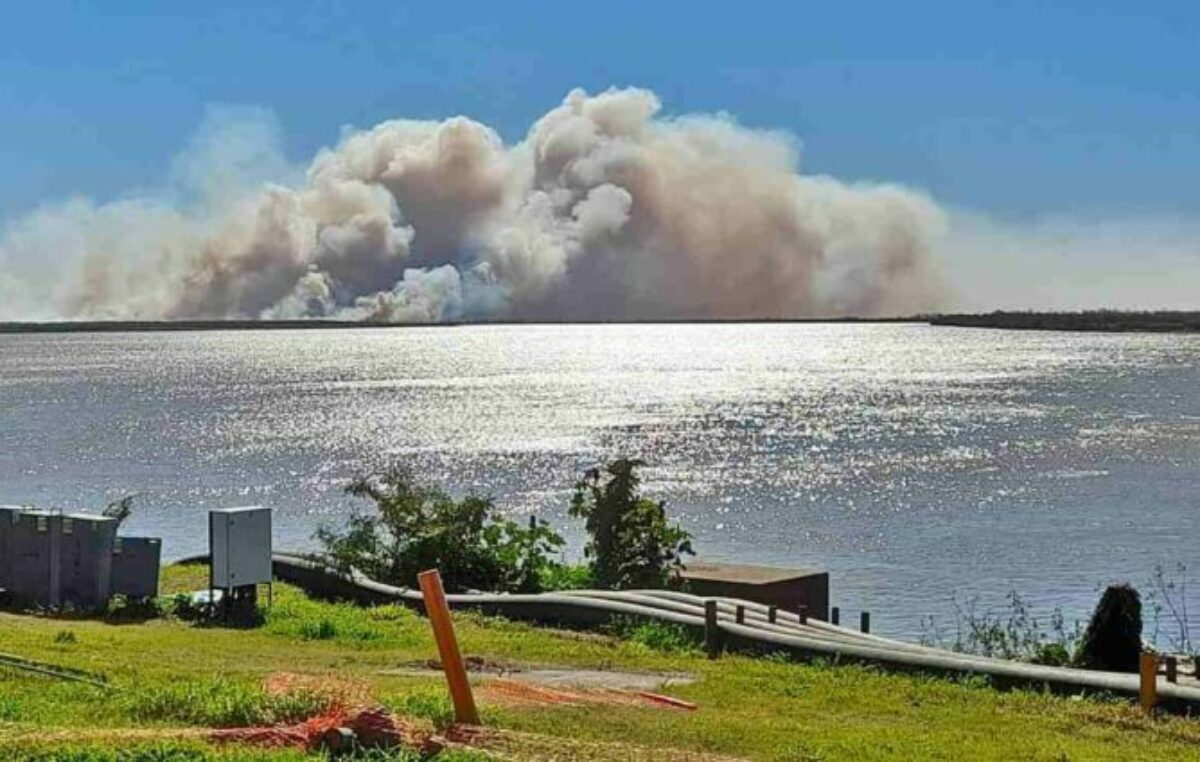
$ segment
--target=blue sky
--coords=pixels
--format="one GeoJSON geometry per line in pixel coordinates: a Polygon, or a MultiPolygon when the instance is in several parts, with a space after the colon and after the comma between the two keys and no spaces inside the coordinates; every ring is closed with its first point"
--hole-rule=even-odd
{"type": "Polygon", "coordinates": [[[274,110],[284,127],[290,159],[300,161],[337,137],[341,125],[368,126],[391,116],[438,117],[464,113],[492,125],[512,141],[571,88],[639,85],[658,91],[668,112],[728,111],[748,125],[786,128],[803,138],[805,169],[853,179],[893,179],[926,189],[945,203],[1003,213],[1090,209],[1180,213],[1200,209],[1195,183],[1200,165],[1200,4],[1075,2],[725,3],[614,2],[592,5],[539,3],[226,3],[219,0],[201,3],[126,2],[12,4],[0,34],[0,215],[75,192],[104,198],[159,179],[211,103],[257,104],[274,110]]]}
{"type": "MultiPolygon", "coordinates": [[[[366,127],[388,118],[467,115],[493,126],[512,142],[573,87],[643,86],[658,92],[668,113],[726,111],[748,126],[786,129],[801,137],[803,170],[854,180],[892,180],[929,192],[943,205],[1003,221],[1039,219],[1039,232],[1069,220],[1190,219],[1200,210],[1200,4],[1192,2],[1014,2],[792,3],[607,2],[602,4],[469,2],[443,3],[355,2],[43,2],[9,4],[0,38],[0,222],[78,193],[103,202],[159,183],[212,104],[250,104],[271,110],[282,126],[288,160],[302,165],[346,125],[366,127]]],[[[1192,228],[1167,233],[1176,252],[1192,228]]]]}

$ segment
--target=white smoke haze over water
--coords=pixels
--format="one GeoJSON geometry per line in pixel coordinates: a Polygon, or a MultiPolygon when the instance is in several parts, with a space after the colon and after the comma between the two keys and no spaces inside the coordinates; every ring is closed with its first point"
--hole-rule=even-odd
{"type": "Polygon", "coordinates": [[[799,173],[798,142],[787,133],[747,129],[725,116],[663,117],[654,93],[626,88],[590,95],[577,89],[535,123],[524,140],[507,146],[492,128],[461,116],[443,121],[390,120],[365,131],[347,130],[338,145],[320,151],[305,170],[292,169],[283,158],[277,124],[261,109],[217,109],[173,166],[167,189],[100,204],[80,198],[45,207],[6,225],[0,237],[0,319],[334,318],[413,322],[501,319],[528,320],[785,317],[906,314],[938,307],[944,291],[931,254],[947,223],[938,207],[921,193],[890,184],[851,184],[799,173]]]}
{"type": "Polygon", "coordinates": [[[1186,215],[1146,214],[1049,213],[1018,219],[1007,219],[965,210],[949,211],[950,226],[941,246],[948,258],[943,269],[954,294],[954,309],[982,311],[998,309],[1072,310],[1103,308],[1200,310],[1200,220],[1186,215]]]}

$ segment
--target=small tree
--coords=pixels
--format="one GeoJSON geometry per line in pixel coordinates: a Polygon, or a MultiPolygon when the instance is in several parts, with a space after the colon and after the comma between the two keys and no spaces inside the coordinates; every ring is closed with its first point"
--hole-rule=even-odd
{"type": "Polygon", "coordinates": [[[639,480],[635,470],[644,463],[635,459],[619,459],[603,467],[590,468],[576,485],[570,508],[570,515],[585,519],[589,541],[585,548],[596,584],[604,588],[622,589],[663,586],[678,576],[684,554],[693,554],[690,534],[666,521],[665,502],[644,498],[638,493],[639,480]]]}
{"type": "Polygon", "coordinates": [[[391,584],[416,586],[418,572],[437,567],[448,590],[480,589],[519,592],[538,592],[543,571],[552,563],[547,555],[565,545],[563,539],[543,524],[532,522],[528,528],[498,516],[492,499],[470,495],[458,501],[440,489],[417,484],[407,470],[393,468],[378,474],[356,478],[346,489],[349,494],[370,499],[376,508],[373,514],[354,513],[343,532],[321,527],[316,536],[333,564],[344,572],[354,568],[374,579],[391,584]]]}
{"type": "Polygon", "coordinates": [[[1140,596],[1136,589],[1127,584],[1109,586],[1103,594],[1087,627],[1075,657],[1076,665],[1088,669],[1123,672],[1139,672],[1139,658],[1142,648],[1142,616],[1140,596]]]}

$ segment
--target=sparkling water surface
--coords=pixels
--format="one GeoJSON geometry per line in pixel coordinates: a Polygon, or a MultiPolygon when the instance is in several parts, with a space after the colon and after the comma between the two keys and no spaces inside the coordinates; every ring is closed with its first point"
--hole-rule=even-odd
{"type": "MultiPolygon", "coordinates": [[[[340,521],[356,504],[340,492],[349,475],[397,461],[453,491],[489,492],[512,515],[536,514],[556,523],[572,541],[570,556],[579,556],[580,527],[564,515],[571,484],[584,467],[623,453],[646,459],[645,485],[694,536],[703,558],[827,568],[847,622],[869,608],[877,631],[916,639],[928,614],[949,626],[952,596],[998,606],[1015,589],[1041,613],[1060,606],[1069,620],[1088,615],[1100,585],[1118,578],[1145,585],[1157,565],[1200,567],[1200,337],[1187,335],[1027,333],[895,324],[673,324],[665,325],[501,326],[334,330],[0,336],[0,502],[90,510],[131,491],[140,497],[127,531],[161,534],[168,557],[204,550],[207,508],[258,503],[276,508],[277,543],[288,548],[309,547],[315,526],[340,521]]],[[[1200,601],[1187,594],[1200,627],[1200,601]]]]}

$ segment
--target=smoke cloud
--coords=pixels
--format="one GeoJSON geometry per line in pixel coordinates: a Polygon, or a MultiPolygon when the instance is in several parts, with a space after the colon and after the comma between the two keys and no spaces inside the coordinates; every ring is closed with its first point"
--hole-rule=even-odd
{"type": "Polygon", "coordinates": [[[831,178],[799,174],[799,146],[787,133],[746,129],[725,116],[664,117],[654,93],[626,88],[593,95],[577,90],[533,125],[523,141],[507,146],[493,129],[462,116],[440,122],[397,120],[345,134],[337,146],[321,150],[305,170],[295,171],[283,161],[277,125],[261,112],[215,112],[173,167],[169,192],[99,204],[76,198],[8,224],[0,238],[0,319],[323,318],[410,322],[501,319],[530,320],[787,317],[904,314],[937,308],[942,289],[931,252],[947,225],[940,210],[922,194],[894,185],[845,184],[831,178]]]}

